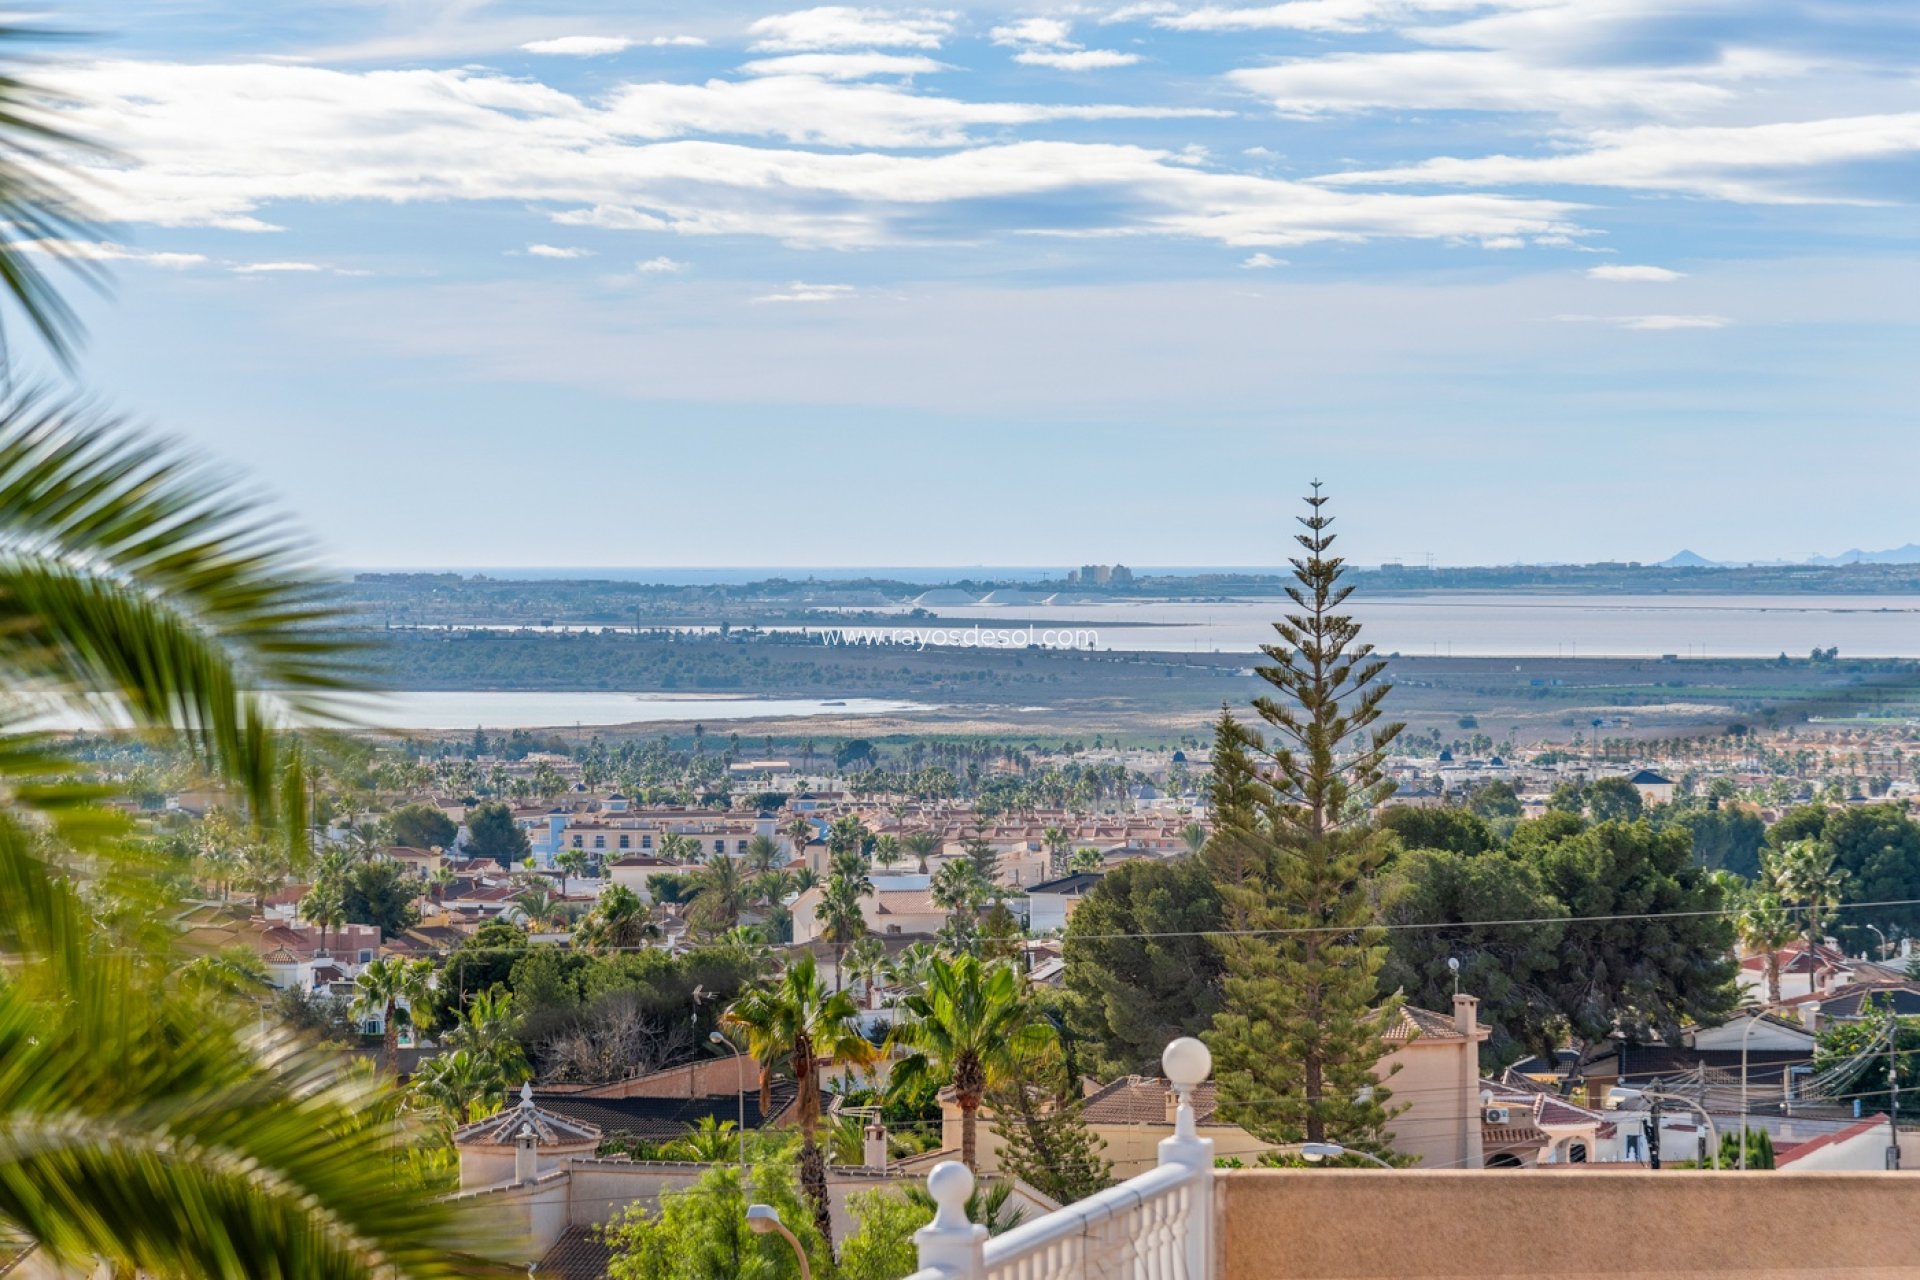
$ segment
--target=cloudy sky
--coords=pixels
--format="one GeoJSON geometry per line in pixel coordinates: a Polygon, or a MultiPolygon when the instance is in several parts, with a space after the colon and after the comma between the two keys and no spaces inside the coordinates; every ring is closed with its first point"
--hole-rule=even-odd
{"type": "Polygon", "coordinates": [[[1330,483],[1357,560],[1432,554],[1447,564],[1527,559],[1791,556],[1920,540],[1909,462],[1919,429],[1920,8],[1902,0],[1309,0],[781,9],[736,3],[281,0],[94,2],[58,18],[99,33],[39,73],[64,93],[70,125],[113,146],[91,189],[116,228],[110,296],[84,306],[93,333],[79,377],[108,400],[250,468],[350,565],[1274,563],[1306,480],[1330,483]]]}

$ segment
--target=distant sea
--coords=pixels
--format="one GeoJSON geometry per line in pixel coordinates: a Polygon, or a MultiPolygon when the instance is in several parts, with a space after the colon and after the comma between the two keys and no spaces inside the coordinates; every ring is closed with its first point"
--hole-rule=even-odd
{"type": "MultiPolygon", "coordinates": [[[[500,567],[405,567],[351,568],[348,573],[453,573],[509,580],[601,580],[682,586],[735,585],[773,579],[839,581],[868,578],[935,587],[957,581],[1061,581],[1073,566],[1020,566],[976,565],[968,566],[912,566],[792,567],[770,566],[722,567],[610,567],[606,566],[500,567]]],[[[1277,574],[1288,571],[1283,567],[1212,566],[1128,566],[1136,575],[1277,574]]]]}

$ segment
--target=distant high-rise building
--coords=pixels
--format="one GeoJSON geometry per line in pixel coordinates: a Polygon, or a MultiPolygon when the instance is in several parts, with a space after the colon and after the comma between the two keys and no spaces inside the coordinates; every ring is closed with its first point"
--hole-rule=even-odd
{"type": "Polygon", "coordinates": [[[1111,568],[1110,581],[1115,584],[1129,584],[1135,579],[1132,571],[1124,565],[1118,563],[1111,568]]]}

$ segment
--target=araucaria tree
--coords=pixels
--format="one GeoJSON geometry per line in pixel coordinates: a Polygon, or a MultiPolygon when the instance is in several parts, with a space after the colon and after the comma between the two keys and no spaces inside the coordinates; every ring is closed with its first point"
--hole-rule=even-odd
{"type": "Polygon", "coordinates": [[[1268,1141],[1337,1141],[1363,1151],[1385,1148],[1388,1092],[1373,1076],[1392,1009],[1376,1007],[1377,976],[1387,954],[1377,922],[1373,883],[1392,846],[1370,823],[1371,808],[1392,793],[1383,766],[1387,746],[1404,726],[1380,723],[1384,664],[1360,638],[1359,624],[1339,611],[1349,595],[1317,481],[1297,541],[1306,553],[1292,560],[1295,582],[1286,589],[1297,610],[1274,624],[1279,643],[1262,646],[1269,663],[1255,669],[1278,693],[1254,699],[1254,711],[1272,731],[1271,742],[1223,709],[1216,731],[1213,792],[1216,830],[1205,854],[1218,882],[1228,931],[1221,939],[1224,1007],[1210,1033],[1223,1114],[1268,1141]]]}

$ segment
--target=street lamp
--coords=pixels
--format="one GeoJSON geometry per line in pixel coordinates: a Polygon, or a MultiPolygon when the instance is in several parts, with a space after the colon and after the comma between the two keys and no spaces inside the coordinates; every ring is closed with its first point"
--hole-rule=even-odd
{"type": "Polygon", "coordinates": [[[1390,1170],[1395,1167],[1383,1159],[1368,1152],[1348,1149],[1340,1144],[1324,1142],[1307,1142],[1300,1147],[1299,1154],[1308,1161],[1316,1163],[1323,1159],[1353,1155],[1361,1157],[1390,1170]]]}
{"type": "Polygon", "coordinates": [[[781,1221],[775,1208],[765,1204],[750,1204],[746,1213],[747,1222],[751,1230],[758,1234],[777,1232],[789,1243],[798,1261],[802,1280],[811,1280],[810,1266],[805,1252],[797,1238],[781,1221]]]}
{"type": "MultiPolygon", "coordinates": [[[[744,1187],[747,1174],[745,1111],[745,1070],[737,1070],[738,1129],[741,1175],[744,1187]]],[[[710,1033],[709,1040],[730,1050],[738,1065],[743,1065],[744,1054],[725,1036],[717,1030],[710,1033]]]]}
{"type": "Polygon", "coordinates": [[[1875,958],[1877,962],[1884,962],[1891,954],[1891,946],[1885,933],[1878,927],[1869,923],[1864,926],[1876,934],[1880,941],[1880,948],[1875,958]]]}

